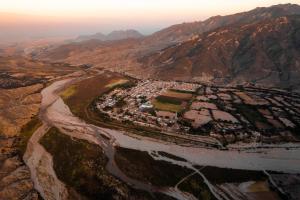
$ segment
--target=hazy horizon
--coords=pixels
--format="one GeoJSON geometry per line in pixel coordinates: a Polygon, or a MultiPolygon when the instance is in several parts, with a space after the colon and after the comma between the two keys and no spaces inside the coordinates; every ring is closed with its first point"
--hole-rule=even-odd
{"type": "Polygon", "coordinates": [[[245,2],[234,0],[223,1],[219,0],[204,1],[200,0],[187,0],[183,1],[175,0],[165,0],[161,1],[157,0],[150,1],[144,0],[132,0],[128,1],[114,0],[110,1],[92,0],[76,0],[72,1],[64,0],[30,0],[26,1],[22,0],[12,0],[8,1],[0,1],[0,26],[1,30],[0,37],[0,42],[6,41],[8,42],[32,38],[57,37],[74,37],[85,34],[93,34],[97,32],[101,32],[106,34],[114,30],[135,29],[143,34],[147,35],[174,24],[204,20],[212,16],[234,14],[234,13],[247,11],[259,7],[265,7],[278,4],[291,3],[300,3],[296,0],[288,1],[269,0],[265,1],[253,0],[245,2]]]}

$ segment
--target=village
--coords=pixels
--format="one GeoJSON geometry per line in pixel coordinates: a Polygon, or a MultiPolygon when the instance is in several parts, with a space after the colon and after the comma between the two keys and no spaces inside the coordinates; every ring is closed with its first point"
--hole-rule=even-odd
{"type": "Polygon", "coordinates": [[[210,136],[217,139],[225,144],[235,143],[240,141],[245,142],[255,142],[274,143],[299,140],[300,116],[300,100],[299,96],[282,91],[251,87],[219,87],[193,83],[171,81],[141,80],[132,87],[127,88],[117,87],[108,93],[102,96],[96,103],[97,109],[101,112],[106,114],[112,119],[125,123],[132,123],[138,126],[148,127],[158,129],[162,132],[171,133],[193,135],[210,136]]]}

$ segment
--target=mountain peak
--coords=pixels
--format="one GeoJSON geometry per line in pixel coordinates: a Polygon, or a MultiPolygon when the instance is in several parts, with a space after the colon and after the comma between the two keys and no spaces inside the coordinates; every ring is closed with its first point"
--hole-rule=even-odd
{"type": "Polygon", "coordinates": [[[145,57],[141,59],[144,65],[151,66],[154,70],[154,77],[160,76],[165,79],[189,79],[201,80],[205,77],[210,77],[209,81],[222,84],[233,83],[233,84],[252,83],[274,86],[284,88],[299,87],[300,73],[300,15],[292,15],[268,19],[253,23],[237,25],[230,25],[213,30],[199,35],[193,39],[181,43],[164,49],[157,53],[145,57]]]}
{"type": "Polygon", "coordinates": [[[132,38],[139,38],[143,37],[143,35],[137,31],[132,29],[127,29],[129,30],[119,30],[113,31],[107,35],[107,40],[118,40],[132,38]]]}
{"type": "Polygon", "coordinates": [[[146,42],[153,44],[158,43],[163,43],[167,45],[174,43],[184,41],[192,37],[196,34],[200,34],[221,27],[233,24],[242,25],[240,24],[254,23],[263,20],[270,19],[282,16],[286,16],[291,15],[300,14],[300,6],[296,4],[279,4],[274,6],[266,7],[259,7],[249,11],[225,16],[221,16],[219,15],[211,17],[204,21],[192,22],[191,23],[177,24],[157,32],[147,37],[146,42]]]}
{"type": "Polygon", "coordinates": [[[137,31],[133,29],[130,29],[126,30],[117,30],[113,31],[106,35],[100,32],[92,35],[86,35],[80,36],[76,39],[77,43],[79,41],[91,40],[94,39],[104,41],[111,41],[127,39],[132,38],[139,38],[143,37],[143,35],[137,31]]]}

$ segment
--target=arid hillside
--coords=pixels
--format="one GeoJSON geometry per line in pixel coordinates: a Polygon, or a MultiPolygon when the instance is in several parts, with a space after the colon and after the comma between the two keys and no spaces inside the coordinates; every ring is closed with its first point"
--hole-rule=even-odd
{"type": "Polygon", "coordinates": [[[83,35],[78,37],[75,41],[78,42],[82,41],[95,39],[103,41],[111,41],[127,39],[140,38],[144,37],[143,36],[142,34],[135,30],[131,30],[133,29],[129,30],[125,30],[113,31],[110,33],[106,35],[101,33],[97,33],[92,35],[83,35]]]}
{"type": "Polygon", "coordinates": [[[75,71],[79,68],[60,63],[52,64],[44,62],[36,61],[19,56],[11,57],[0,57],[0,153],[0,199],[14,200],[15,199],[27,199],[34,200],[40,198],[34,187],[28,167],[24,163],[22,157],[26,149],[27,143],[32,134],[41,124],[37,116],[39,111],[41,100],[41,90],[50,82],[59,76],[65,75],[75,71]]]}
{"type": "Polygon", "coordinates": [[[167,45],[172,43],[180,42],[189,39],[194,36],[208,31],[211,31],[217,28],[234,24],[242,25],[243,24],[256,23],[260,21],[268,19],[272,19],[278,17],[290,15],[300,14],[300,6],[293,4],[282,4],[269,7],[259,7],[255,9],[245,12],[224,16],[215,16],[203,21],[199,21],[195,22],[179,24],[169,27],[157,32],[150,36],[144,39],[145,43],[167,45]]]}
{"type": "Polygon", "coordinates": [[[105,68],[111,70],[133,72],[131,73],[137,74],[141,72],[136,59],[141,55],[145,55],[149,50],[149,46],[141,44],[141,39],[125,39],[127,40],[111,41],[89,40],[77,43],[72,43],[59,46],[54,48],[44,49],[40,51],[35,51],[34,58],[51,62],[64,62],[69,63],[75,65],[80,65],[87,64],[97,68],[105,68]]]}
{"type": "Polygon", "coordinates": [[[218,83],[233,83],[238,84],[249,83],[253,83],[285,88],[299,89],[300,67],[300,16],[286,16],[253,24],[230,26],[225,27],[199,35],[191,40],[172,46],[152,55],[142,58],[141,61],[146,65],[153,70],[153,77],[160,77],[164,79],[184,79],[189,80],[192,78],[198,81],[208,81],[218,83]]]}
{"type": "Polygon", "coordinates": [[[124,31],[115,31],[107,35],[99,33],[88,36],[81,36],[77,38],[76,42],[72,42],[68,44],[63,44],[59,46],[52,46],[44,48],[38,48],[31,54],[37,58],[58,61],[66,60],[68,62],[75,63],[79,60],[86,63],[93,62],[93,60],[97,60],[98,64],[104,57],[103,52],[108,49],[115,55],[126,54],[125,58],[130,56],[125,52],[132,52],[143,55],[148,53],[154,52],[175,43],[181,42],[190,39],[196,35],[222,27],[236,24],[239,25],[259,22],[263,20],[276,18],[277,17],[300,14],[300,6],[293,4],[281,4],[276,6],[257,8],[250,11],[224,16],[215,16],[203,21],[179,24],[161,30],[149,36],[143,37],[139,33],[132,30],[124,31]],[[120,41],[112,41],[114,40],[122,40],[120,41]]]}
{"type": "Polygon", "coordinates": [[[216,16],[202,22],[188,23],[173,26],[162,30],[147,37],[136,39],[129,39],[114,41],[89,40],[37,49],[30,54],[33,58],[53,62],[65,62],[74,65],[87,65],[99,68],[104,68],[113,71],[126,72],[135,76],[169,79],[190,80],[220,83],[231,83],[235,84],[252,83],[261,84],[283,88],[295,89],[299,83],[298,61],[299,53],[298,43],[299,37],[299,17],[292,14],[300,14],[300,6],[292,4],[282,4],[265,8],[259,8],[246,12],[225,16],[216,16]]]}

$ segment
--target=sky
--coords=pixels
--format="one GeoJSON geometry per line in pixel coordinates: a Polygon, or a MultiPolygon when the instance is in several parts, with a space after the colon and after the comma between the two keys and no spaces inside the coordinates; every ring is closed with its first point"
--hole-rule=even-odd
{"type": "Polygon", "coordinates": [[[283,3],[300,3],[300,0],[281,1],[279,0],[249,0],[245,1],[239,0],[0,0],[0,27],[2,36],[9,33],[12,38],[14,35],[33,36],[65,36],[87,34],[98,32],[108,33],[113,30],[126,29],[136,29],[144,34],[149,34],[163,28],[177,23],[197,21],[202,20],[215,15],[225,15],[250,10],[257,7],[268,6],[283,3]]]}

